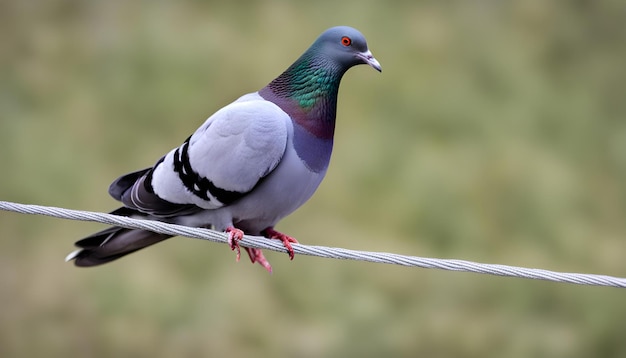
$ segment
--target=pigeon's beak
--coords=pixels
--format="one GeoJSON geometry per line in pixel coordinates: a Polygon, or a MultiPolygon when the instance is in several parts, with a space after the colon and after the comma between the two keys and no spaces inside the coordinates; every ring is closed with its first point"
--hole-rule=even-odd
{"type": "Polygon", "coordinates": [[[367,64],[374,68],[375,69],[380,72],[382,72],[382,69],[380,64],[373,56],[370,50],[367,51],[358,53],[357,57],[363,61],[363,63],[367,64]]]}

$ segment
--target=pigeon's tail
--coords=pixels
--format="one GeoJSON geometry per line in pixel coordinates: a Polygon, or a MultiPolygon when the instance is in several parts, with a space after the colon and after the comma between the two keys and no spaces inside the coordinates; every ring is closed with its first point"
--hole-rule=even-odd
{"type": "MultiPolygon", "coordinates": [[[[68,255],[65,260],[68,261],[74,260],[75,265],[81,267],[89,267],[104,264],[169,238],[173,236],[156,233],[150,231],[117,227],[110,227],[78,241],[74,244],[79,248],[68,255]]],[[[138,213],[131,209],[121,208],[111,213],[113,214],[127,216],[137,216],[138,213]]]]}

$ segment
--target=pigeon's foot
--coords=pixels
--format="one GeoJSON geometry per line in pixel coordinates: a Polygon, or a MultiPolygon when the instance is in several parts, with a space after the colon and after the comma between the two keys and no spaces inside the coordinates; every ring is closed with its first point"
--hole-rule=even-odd
{"type": "Polygon", "coordinates": [[[238,242],[243,239],[245,233],[241,230],[231,226],[232,227],[227,227],[225,231],[228,235],[228,237],[227,242],[231,249],[231,250],[236,251],[237,255],[236,256],[236,260],[239,261],[240,259],[240,247],[238,242]]]}
{"type": "Polygon", "coordinates": [[[273,229],[273,227],[269,227],[262,231],[262,233],[265,237],[282,241],[283,244],[286,249],[291,260],[293,260],[294,256],[294,252],[291,243],[299,243],[296,239],[289,236],[285,234],[279,232],[273,229]]]}
{"type": "Polygon", "coordinates": [[[270,264],[260,249],[253,248],[249,248],[245,247],[244,249],[246,250],[249,256],[251,261],[254,265],[255,262],[259,263],[262,266],[270,273],[272,273],[272,268],[270,264]]]}
{"type": "MultiPolygon", "coordinates": [[[[231,249],[237,253],[236,260],[239,261],[240,259],[240,247],[238,242],[243,239],[244,235],[243,231],[234,227],[228,227],[225,231],[228,235],[227,242],[231,249]]],[[[265,268],[268,272],[272,273],[272,268],[270,264],[260,249],[244,247],[249,256],[252,263],[258,263],[265,268]]]]}

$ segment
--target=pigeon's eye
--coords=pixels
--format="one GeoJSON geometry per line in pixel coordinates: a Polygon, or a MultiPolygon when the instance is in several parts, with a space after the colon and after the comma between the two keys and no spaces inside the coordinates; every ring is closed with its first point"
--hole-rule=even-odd
{"type": "Polygon", "coordinates": [[[345,36],[341,38],[341,44],[346,47],[351,45],[352,41],[349,37],[345,36]]]}

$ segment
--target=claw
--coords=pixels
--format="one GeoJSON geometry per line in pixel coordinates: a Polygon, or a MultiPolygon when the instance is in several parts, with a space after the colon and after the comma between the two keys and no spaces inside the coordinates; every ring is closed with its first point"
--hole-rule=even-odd
{"type": "Polygon", "coordinates": [[[238,243],[238,241],[242,240],[244,235],[243,231],[234,227],[228,227],[224,232],[228,233],[228,237],[227,242],[231,249],[231,250],[236,251],[237,255],[236,256],[236,261],[240,261],[240,247],[238,243]]]}
{"type": "Polygon", "coordinates": [[[269,227],[262,231],[262,233],[265,237],[282,241],[283,244],[286,249],[291,260],[293,260],[294,256],[295,256],[293,248],[291,243],[299,243],[296,239],[289,236],[285,234],[279,232],[273,229],[273,227],[269,227]]]}
{"type": "Polygon", "coordinates": [[[270,273],[272,273],[272,268],[270,264],[262,252],[261,249],[256,249],[243,247],[247,251],[251,261],[253,264],[256,262],[260,264],[262,266],[270,273]]]}

